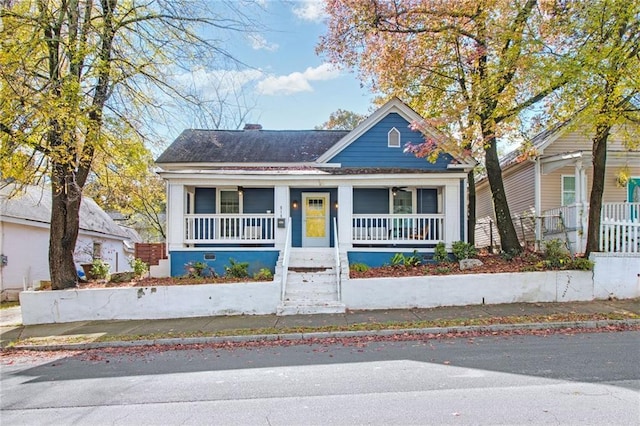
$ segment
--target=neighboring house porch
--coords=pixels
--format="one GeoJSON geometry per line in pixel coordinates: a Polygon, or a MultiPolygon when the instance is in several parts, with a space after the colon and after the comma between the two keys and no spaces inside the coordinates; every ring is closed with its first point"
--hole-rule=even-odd
{"type": "MultiPolygon", "coordinates": [[[[502,161],[504,186],[514,223],[522,244],[540,247],[544,240],[559,239],[565,241],[572,253],[584,253],[586,246],[589,204],[593,175],[590,134],[582,127],[564,123],[551,130],[540,134],[532,140],[533,154],[525,158],[517,151],[509,154],[502,161]]],[[[601,216],[600,239],[600,251],[619,253],[640,253],[640,225],[638,212],[640,200],[640,151],[629,149],[624,142],[636,137],[638,127],[632,123],[616,128],[609,139],[601,216]],[[624,179],[620,178],[624,170],[624,179]]],[[[499,246],[499,238],[491,209],[491,192],[485,179],[477,184],[477,213],[479,225],[476,229],[476,245],[482,247],[489,245],[499,246]]]]}

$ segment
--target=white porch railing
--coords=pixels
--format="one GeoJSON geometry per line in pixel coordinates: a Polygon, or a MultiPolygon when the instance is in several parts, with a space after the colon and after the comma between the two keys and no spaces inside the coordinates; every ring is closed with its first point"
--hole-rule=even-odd
{"type": "Polygon", "coordinates": [[[352,215],[352,240],[353,244],[364,243],[369,245],[406,243],[407,244],[425,243],[434,244],[444,240],[444,214],[381,214],[377,215],[352,215]]]}
{"type": "Polygon", "coordinates": [[[600,250],[606,252],[631,253],[640,253],[640,203],[631,203],[603,203],[601,216],[600,239],[600,250]]]}
{"type": "MultiPolygon", "coordinates": [[[[621,202],[623,203],[603,203],[601,213],[600,240],[600,251],[622,253],[640,253],[640,203],[621,202]]],[[[582,210],[579,204],[561,207],[544,211],[542,217],[545,234],[568,232],[572,240],[583,238],[582,248],[586,243],[586,231],[581,224],[581,211],[584,216],[585,225],[589,210],[588,204],[582,210]]]]}
{"type": "Polygon", "coordinates": [[[545,233],[550,233],[550,234],[563,232],[566,230],[574,230],[579,228],[580,222],[579,216],[580,210],[578,204],[571,204],[573,205],[564,206],[544,211],[542,216],[543,218],[543,227],[545,233]]]}
{"type": "Polygon", "coordinates": [[[619,221],[608,219],[603,219],[601,223],[600,232],[600,251],[605,252],[628,253],[640,253],[640,222],[623,221],[619,221]]]}
{"type": "Polygon", "coordinates": [[[186,214],[185,219],[185,233],[184,240],[185,244],[208,243],[275,243],[275,214],[186,214]]]}
{"type": "Polygon", "coordinates": [[[625,202],[627,203],[602,203],[602,220],[610,220],[623,221],[636,222],[640,221],[640,203],[625,202]]]}

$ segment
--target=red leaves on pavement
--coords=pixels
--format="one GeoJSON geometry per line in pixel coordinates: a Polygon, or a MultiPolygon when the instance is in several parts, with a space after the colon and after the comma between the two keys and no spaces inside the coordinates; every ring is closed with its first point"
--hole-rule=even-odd
{"type": "MultiPolygon", "coordinates": [[[[526,329],[495,331],[480,330],[442,333],[402,333],[390,335],[372,335],[352,337],[323,337],[292,340],[276,339],[278,340],[233,341],[199,344],[180,344],[114,347],[98,349],[78,350],[65,350],[55,351],[3,349],[0,353],[0,365],[8,365],[49,362],[65,358],[73,357],[84,361],[96,363],[101,362],[110,362],[109,358],[120,356],[136,358],[143,357],[151,361],[154,355],[162,352],[186,350],[227,350],[246,349],[250,350],[264,348],[301,345],[318,346],[313,348],[314,352],[328,352],[328,347],[334,345],[341,345],[349,347],[362,348],[373,342],[414,341],[420,342],[433,348],[429,340],[439,340],[449,344],[454,344],[460,339],[465,339],[467,343],[473,343],[473,338],[487,336],[505,336],[533,335],[542,336],[556,334],[573,335],[583,333],[614,332],[621,331],[640,331],[640,325],[630,325],[620,324],[604,326],[597,328],[578,328],[544,329],[532,330],[526,329]]],[[[55,362],[50,366],[57,366],[55,362]]]]}

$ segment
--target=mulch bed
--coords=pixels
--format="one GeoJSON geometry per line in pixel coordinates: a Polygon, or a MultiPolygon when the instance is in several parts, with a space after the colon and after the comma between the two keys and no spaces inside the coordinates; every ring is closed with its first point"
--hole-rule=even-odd
{"type": "Polygon", "coordinates": [[[543,258],[535,253],[528,253],[509,259],[503,257],[499,255],[483,253],[475,257],[484,263],[483,265],[475,267],[471,269],[461,270],[458,262],[440,263],[430,263],[414,267],[396,266],[387,266],[372,268],[366,271],[350,271],[350,278],[369,278],[392,277],[400,277],[430,275],[476,274],[483,273],[529,272],[536,270],[545,270],[541,265],[543,258]]]}
{"type": "MultiPolygon", "coordinates": [[[[541,267],[542,257],[535,253],[528,253],[509,259],[493,254],[481,253],[477,257],[484,265],[461,271],[458,262],[440,263],[430,263],[414,267],[390,266],[375,267],[363,272],[350,271],[350,278],[366,278],[399,277],[430,275],[444,275],[490,273],[521,272],[539,270],[545,270],[541,267]]],[[[179,277],[169,277],[165,278],[146,278],[120,283],[106,283],[102,281],[81,282],[78,287],[83,289],[94,288],[127,287],[143,287],[177,285],[189,285],[244,282],[254,282],[259,281],[251,278],[239,279],[231,277],[201,278],[179,277]]]]}

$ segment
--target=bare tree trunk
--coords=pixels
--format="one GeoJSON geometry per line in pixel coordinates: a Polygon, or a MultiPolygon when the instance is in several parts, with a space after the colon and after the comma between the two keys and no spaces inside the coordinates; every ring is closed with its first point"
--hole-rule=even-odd
{"type": "Polygon", "coordinates": [[[470,170],[468,174],[468,204],[467,217],[468,221],[467,226],[467,242],[471,245],[475,245],[475,238],[476,216],[476,197],[475,178],[474,171],[470,170]]]}
{"type": "Polygon", "coordinates": [[[73,173],[62,165],[57,164],[52,167],[57,172],[52,173],[52,198],[50,228],[49,261],[52,289],[57,290],[76,286],[78,278],[73,255],[77,239],[79,227],[79,214],[81,199],[81,191],[75,182],[73,173]]]}
{"type": "Polygon", "coordinates": [[[497,152],[496,139],[494,133],[485,133],[485,156],[487,176],[491,189],[498,231],[500,236],[501,250],[506,253],[515,254],[522,252],[522,248],[519,242],[515,228],[511,219],[511,214],[508,206],[502,178],[502,174],[497,152]]]}
{"type": "Polygon", "coordinates": [[[585,257],[588,257],[591,252],[599,251],[600,239],[599,233],[601,220],[602,201],[604,190],[605,180],[607,149],[607,143],[611,128],[611,124],[608,123],[598,124],[593,140],[592,154],[593,174],[593,180],[590,198],[587,235],[587,240],[585,252],[585,257]]]}

